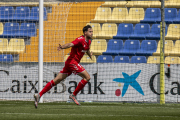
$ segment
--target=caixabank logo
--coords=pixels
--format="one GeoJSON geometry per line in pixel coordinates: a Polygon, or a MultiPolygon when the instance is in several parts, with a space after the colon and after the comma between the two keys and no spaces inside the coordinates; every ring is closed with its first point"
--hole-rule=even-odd
{"type": "MultiPolygon", "coordinates": [[[[28,76],[26,75],[24,75],[24,79],[22,78],[21,80],[15,79],[9,81],[12,81],[12,84],[4,85],[0,88],[0,93],[4,92],[19,93],[38,93],[38,87],[37,89],[38,83],[38,81],[28,79],[28,76]]],[[[58,84],[59,85],[54,86],[54,88],[50,91],[47,93],[53,93],[58,94],[65,93],[66,91],[70,94],[72,94],[74,90],[77,86],[77,81],[69,81],[69,84],[66,85],[64,82],[65,81],[63,81],[58,84]]],[[[90,82],[89,81],[87,85],[88,89],[87,93],[85,93],[84,89],[81,90],[80,94],[105,94],[105,92],[101,89],[101,85],[105,82],[99,82],[97,79],[97,73],[93,74],[94,78],[94,81],[92,83],[90,82]],[[93,91],[92,89],[93,87],[93,91]]],[[[7,80],[8,80],[8,77],[10,74],[10,72],[6,70],[0,70],[0,72],[2,72],[6,74],[2,77],[7,76],[7,78],[4,79],[7,80]]],[[[50,81],[45,80],[43,81],[44,85],[48,83],[50,81]]],[[[59,74],[53,71],[54,77],[54,78],[59,74]]],[[[2,79],[1,75],[0,77],[0,81],[2,79]]],[[[16,73],[19,74],[21,73],[16,73]]]]}
{"type": "MultiPolygon", "coordinates": [[[[139,70],[139,71],[130,76],[126,73],[122,72],[122,74],[124,78],[117,78],[113,79],[113,81],[121,83],[125,83],[124,84],[122,91],[122,97],[123,97],[128,89],[129,86],[131,86],[137,91],[141,94],[144,95],[144,93],[141,87],[137,81],[136,80],[141,72],[141,70],[139,70]]],[[[121,94],[121,90],[119,89],[118,88],[115,92],[116,97],[117,96],[120,96],[121,94]]]]}

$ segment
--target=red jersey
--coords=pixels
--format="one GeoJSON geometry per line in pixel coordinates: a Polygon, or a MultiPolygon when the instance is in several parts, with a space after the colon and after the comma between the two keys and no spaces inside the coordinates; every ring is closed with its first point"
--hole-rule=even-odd
{"type": "Polygon", "coordinates": [[[90,40],[87,42],[84,37],[85,36],[81,36],[77,38],[73,41],[71,43],[75,44],[74,45],[71,49],[70,56],[67,58],[66,63],[70,63],[75,62],[79,63],[84,54],[90,49],[91,40],[90,42],[90,40]]]}

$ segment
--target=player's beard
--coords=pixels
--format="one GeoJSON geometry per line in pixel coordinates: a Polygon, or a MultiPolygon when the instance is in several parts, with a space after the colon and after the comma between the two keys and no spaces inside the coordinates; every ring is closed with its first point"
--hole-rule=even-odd
{"type": "Polygon", "coordinates": [[[91,36],[87,36],[88,39],[92,39],[92,37],[91,36]]]}

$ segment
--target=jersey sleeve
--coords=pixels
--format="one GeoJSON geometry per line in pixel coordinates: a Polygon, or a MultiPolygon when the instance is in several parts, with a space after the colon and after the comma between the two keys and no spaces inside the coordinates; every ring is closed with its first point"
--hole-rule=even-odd
{"type": "Polygon", "coordinates": [[[81,44],[81,40],[77,38],[76,40],[75,38],[75,40],[71,42],[72,44],[73,42],[74,46],[80,46],[81,44]]]}

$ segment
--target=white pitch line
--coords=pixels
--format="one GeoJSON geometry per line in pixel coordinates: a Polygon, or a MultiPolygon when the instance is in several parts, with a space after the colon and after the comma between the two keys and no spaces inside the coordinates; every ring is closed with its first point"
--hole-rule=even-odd
{"type": "Polygon", "coordinates": [[[44,114],[30,113],[0,113],[1,114],[5,115],[3,114],[12,115],[10,114],[15,115],[13,114],[18,115],[33,115],[31,114],[36,115],[56,115],[61,116],[59,115],[66,116],[89,116],[104,117],[119,117],[117,116],[126,117],[155,117],[170,118],[180,118],[179,116],[157,116],[143,115],[101,115],[87,114],[44,114]]]}
{"type": "MultiPolygon", "coordinates": [[[[162,109],[162,108],[175,109],[180,109],[180,108],[176,108],[168,107],[169,106],[165,107],[146,107],[144,106],[140,107],[142,106],[134,107],[129,107],[128,105],[128,108],[156,108],[156,109],[158,108],[162,109]]],[[[93,105],[85,106],[82,105],[78,107],[124,107],[122,106],[108,106],[110,105],[104,106],[98,106],[100,105],[94,106],[96,105],[92,106],[93,105]]],[[[65,107],[69,106],[69,107],[73,105],[50,105],[51,106],[60,106],[65,107]]],[[[44,105],[45,106],[49,106],[48,105],[44,105]]],[[[43,106],[43,104],[41,104],[42,106],[43,106]]]]}

